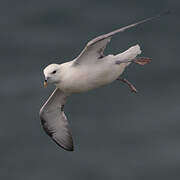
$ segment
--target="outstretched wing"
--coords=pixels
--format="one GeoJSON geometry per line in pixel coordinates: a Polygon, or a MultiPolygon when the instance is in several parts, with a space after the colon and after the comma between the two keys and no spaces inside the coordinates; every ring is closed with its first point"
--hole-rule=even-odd
{"type": "Polygon", "coordinates": [[[137,22],[127,26],[121,28],[106,34],[104,34],[95,38],[88,42],[86,46],[80,54],[76,59],[74,62],[74,65],[77,65],[83,63],[90,63],[93,59],[95,60],[100,58],[103,57],[103,52],[106,47],[106,46],[110,41],[112,36],[120,32],[122,32],[126,30],[148,21],[150,21],[156,18],[158,18],[164,15],[166,15],[170,13],[170,11],[167,11],[163,13],[137,22]]]}
{"type": "Polygon", "coordinates": [[[63,110],[65,102],[66,102],[67,95],[59,89],[56,88],[45,104],[43,106],[40,111],[40,117],[43,128],[48,135],[60,146],[66,150],[71,151],[73,151],[73,141],[71,131],[66,117],[63,110]]]}

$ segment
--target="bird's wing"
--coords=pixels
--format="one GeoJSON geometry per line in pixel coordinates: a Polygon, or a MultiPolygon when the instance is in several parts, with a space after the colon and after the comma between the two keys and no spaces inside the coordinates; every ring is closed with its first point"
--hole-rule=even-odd
{"type": "Polygon", "coordinates": [[[71,151],[73,151],[73,141],[71,131],[66,117],[63,110],[65,102],[66,102],[67,95],[59,89],[56,88],[45,104],[43,106],[40,111],[40,117],[43,128],[48,135],[60,146],[66,150],[71,151]]]}
{"type": "Polygon", "coordinates": [[[113,31],[109,33],[101,35],[95,38],[88,42],[86,46],[77,58],[75,59],[74,64],[75,65],[81,64],[84,63],[89,63],[102,57],[103,57],[103,52],[106,47],[106,46],[111,39],[111,37],[117,33],[122,32],[126,30],[136,26],[138,25],[154,19],[157,18],[162,17],[160,16],[166,15],[170,13],[170,11],[167,11],[165,12],[152,17],[142,20],[127,26],[121,28],[113,31]]]}

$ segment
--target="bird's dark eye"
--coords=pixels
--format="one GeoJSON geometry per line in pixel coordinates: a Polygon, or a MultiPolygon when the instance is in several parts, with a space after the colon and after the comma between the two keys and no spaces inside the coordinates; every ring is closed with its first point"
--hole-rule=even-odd
{"type": "Polygon", "coordinates": [[[56,70],[51,73],[53,74],[57,73],[56,72],[56,70]]]}

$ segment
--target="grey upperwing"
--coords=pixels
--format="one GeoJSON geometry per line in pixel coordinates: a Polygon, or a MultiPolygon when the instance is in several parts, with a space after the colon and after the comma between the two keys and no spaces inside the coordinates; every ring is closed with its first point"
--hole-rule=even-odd
{"type": "Polygon", "coordinates": [[[170,11],[166,11],[162,13],[152,17],[148,18],[145,19],[132,24],[126,26],[118,29],[106,34],[101,35],[93,39],[87,43],[87,44],[78,57],[75,59],[74,64],[74,65],[78,65],[84,63],[90,63],[94,60],[96,60],[101,58],[104,56],[103,53],[103,52],[107,45],[110,41],[112,36],[120,32],[122,32],[128,29],[132,28],[136,26],[152,20],[160,17],[166,15],[170,14],[170,11]]]}

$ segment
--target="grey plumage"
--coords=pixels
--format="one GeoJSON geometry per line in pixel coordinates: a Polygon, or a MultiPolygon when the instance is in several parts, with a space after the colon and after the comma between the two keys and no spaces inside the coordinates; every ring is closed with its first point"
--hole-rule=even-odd
{"type": "Polygon", "coordinates": [[[66,150],[71,151],[73,151],[73,141],[71,131],[69,125],[69,124],[63,110],[63,107],[66,101],[67,95],[59,89],[55,89],[55,90],[44,105],[43,106],[40,111],[40,117],[43,128],[48,135],[60,146],[66,150]]]}
{"type": "MultiPolygon", "coordinates": [[[[112,36],[120,32],[122,32],[128,29],[132,28],[136,26],[155,19],[157,18],[161,18],[159,17],[170,14],[170,11],[166,11],[162,13],[152,17],[148,18],[145,19],[124,27],[118,29],[106,34],[101,35],[93,39],[87,43],[86,47],[85,47],[77,58],[75,62],[74,60],[74,65],[77,65],[82,63],[82,60],[84,64],[85,63],[84,59],[85,59],[84,57],[91,56],[96,58],[100,58],[104,57],[103,52],[107,45],[110,41],[112,36]]],[[[90,59],[86,58],[88,62],[88,60],[90,59]]]]}

